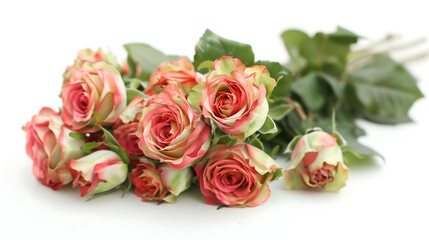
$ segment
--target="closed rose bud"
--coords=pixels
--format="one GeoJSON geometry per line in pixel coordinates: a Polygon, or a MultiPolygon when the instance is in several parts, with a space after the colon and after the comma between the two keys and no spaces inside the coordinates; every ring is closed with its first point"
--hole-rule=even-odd
{"type": "Polygon", "coordinates": [[[337,143],[337,139],[331,135],[318,129],[314,129],[313,131],[301,137],[298,141],[292,142],[296,146],[290,146],[287,148],[293,148],[291,163],[291,167],[284,172],[284,180],[286,188],[291,190],[296,189],[315,188],[319,188],[331,190],[336,190],[344,187],[350,170],[345,166],[341,149],[337,143]]]}
{"type": "Polygon", "coordinates": [[[68,169],[66,168],[66,164],[73,158],[78,158],[84,155],[80,148],[86,142],[83,140],[75,139],[69,136],[72,131],[64,127],[60,114],[49,108],[43,108],[38,114],[33,116],[31,121],[27,123],[25,127],[23,127],[27,134],[27,142],[26,149],[27,153],[33,161],[33,174],[41,183],[55,190],[71,182],[72,178],[68,169]]]}
{"type": "Polygon", "coordinates": [[[215,205],[219,204],[231,207],[255,207],[267,201],[270,195],[269,182],[281,176],[281,167],[275,163],[273,159],[261,150],[248,144],[238,144],[231,147],[224,145],[216,145],[210,148],[203,160],[194,167],[197,174],[202,194],[206,196],[205,202],[215,205]]]}
{"type": "Polygon", "coordinates": [[[71,160],[67,165],[67,167],[71,172],[73,180],[73,187],[80,187],[81,196],[91,195],[104,192],[112,189],[123,183],[127,177],[128,169],[127,165],[123,163],[117,154],[108,150],[101,150],[92,153],[86,156],[76,160],[71,160]]]}
{"type": "Polygon", "coordinates": [[[126,108],[126,95],[125,86],[118,71],[110,65],[104,62],[98,62],[94,64],[86,63],[74,72],[67,84],[63,87],[61,96],[63,104],[62,118],[66,126],[75,131],[82,133],[95,132],[100,130],[96,122],[96,118],[95,114],[97,114],[101,125],[112,125],[118,116],[126,108]]]}
{"type": "Polygon", "coordinates": [[[258,131],[263,125],[266,119],[268,112],[268,103],[266,97],[269,95],[276,84],[275,80],[271,78],[267,70],[264,66],[255,66],[246,68],[244,64],[238,59],[227,56],[217,59],[214,63],[214,68],[207,78],[206,84],[202,91],[202,96],[199,103],[206,118],[211,118],[218,127],[224,132],[232,135],[242,142],[244,139],[258,131]]]}
{"type": "Polygon", "coordinates": [[[185,58],[181,58],[176,62],[165,62],[159,66],[156,70],[156,72],[151,75],[150,80],[149,86],[145,89],[144,94],[151,96],[156,94],[155,88],[160,91],[170,84],[175,84],[181,87],[181,84],[186,85],[190,89],[194,86],[205,81],[204,77],[199,73],[195,71],[193,65],[185,58]]]}
{"type": "Polygon", "coordinates": [[[140,161],[132,171],[129,178],[131,182],[135,187],[134,192],[138,197],[141,197],[142,201],[156,201],[175,202],[178,195],[190,187],[193,174],[192,170],[188,167],[177,169],[172,168],[166,164],[156,164],[151,160],[144,158],[140,158],[140,161]]]}

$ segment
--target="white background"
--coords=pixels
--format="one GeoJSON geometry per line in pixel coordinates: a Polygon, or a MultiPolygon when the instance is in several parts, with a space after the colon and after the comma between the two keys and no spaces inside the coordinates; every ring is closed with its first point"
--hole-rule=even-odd
{"type": "MultiPolygon", "coordinates": [[[[428,239],[429,207],[428,172],[429,99],[419,100],[409,113],[416,122],[399,126],[381,126],[360,120],[358,124],[367,130],[368,136],[361,139],[386,156],[386,162],[376,162],[371,165],[352,168],[347,186],[338,192],[286,191],[281,180],[271,184],[272,196],[266,203],[256,208],[216,210],[215,206],[205,204],[203,197],[196,188],[183,194],[176,204],[164,204],[144,203],[131,192],[121,199],[120,192],[88,202],[79,197],[78,189],[67,188],[54,191],[38,183],[31,173],[32,162],[25,152],[25,135],[21,128],[43,105],[58,109],[61,103],[59,96],[64,68],[72,63],[78,50],[86,47],[111,49],[120,60],[126,56],[121,44],[132,42],[146,42],[169,54],[177,54],[192,57],[195,44],[206,28],[228,38],[252,44],[256,58],[287,62],[287,54],[278,35],[287,28],[296,27],[312,33],[319,30],[332,32],[339,24],[373,41],[389,33],[401,33],[405,40],[429,36],[427,25],[429,21],[427,10],[422,1],[352,1],[245,1],[241,2],[213,0],[209,2],[163,1],[151,2],[65,1],[1,1],[0,6],[0,102],[1,106],[0,159],[0,239],[15,239],[25,237],[34,239],[129,239],[179,238],[200,239],[246,239],[250,237],[269,239],[368,239],[397,237],[401,239],[428,239]]],[[[409,66],[425,95],[429,95],[428,59],[409,66]]],[[[429,48],[427,44],[420,50],[429,48]]]]}

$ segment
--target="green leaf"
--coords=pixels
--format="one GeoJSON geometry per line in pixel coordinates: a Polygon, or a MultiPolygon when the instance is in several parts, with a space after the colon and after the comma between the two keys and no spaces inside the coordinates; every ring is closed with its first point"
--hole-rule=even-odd
{"type": "Polygon", "coordinates": [[[262,142],[260,141],[256,135],[253,135],[253,136],[249,142],[249,144],[262,150],[263,152],[264,150],[264,146],[262,142]]]}
{"type": "Polygon", "coordinates": [[[214,65],[214,61],[207,60],[198,65],[197,70],[198,71],[202,69],[203,69],[207,68],[210,72],[213,69],[214,65]]]}
{"type": "Polygon", "coordinates": [[[69,135],[70,137],[76,139],[80,140],[84,140],[86,139],[85,135],[80,133],[74,132],[70,132],[69,135]]]}
{"type": "Polygon", "coordinates": [[[292,91],[299,96],[306,107],[315,112],[319,111],[325,106],[328,96],[328,90],[326,86],[318,78],[316,73],[310,73],[299,80],[292,85],[292,91]]]}
{"type": "Polygon", "coordinates": [[[343,84],[337,79],[333,76],[329,74],[323,72],[319,72],[318,71],[317,76],[328,84],[332,91],[339,100],[342,97],[344,89],[344,84],[343,84]]]}
{"type": "Polygon", "coordinates": [[[347,56],[350,51],[350,47],[349,44],[345,44],[333,41],[326,35],[321,33],[317,33],[314,37],[307,40],[303,42],[300,46],[300,55],[306,60],[307,64],[307,71],[321,71],[330,73],[337,77],[340,77],[344,70],[347,62],[347,56]]]}
{"type": "Polygon", "coordinates": [[[361,155],[357,152],[352,149],[353,148],[347,147],[343,147],[342,150],[344,162],[347,166],[352,167],[362,165],[367,165],[372,163],[375,159],[375,155],[361,155]]]}
{"type": "Polygon", "coordinates": [[[189,93],[187,99],[190,104],[197,109],[201,111],[199,104],[201,96],[202,96],[202,89],[204,88],[205,84],[205,82],[199,84],[194,86],[189,93]]]}
{"type": "MultiPolygon", "coordinates": [[[[365,131],[355,124],[353,117],[343,111],[336,111],[336,131],[343,137],[346,142],[346,146],[351,149],[355,151],[355,152],[363,157],[373,157],[371,158],[378,157],[383,158],[378,152],[369,147],[362,144],[358,142],[358,138],[365,135],[365,131]]],[[[332,126],[332,119],[328,118],[321,118],[316,121],[316,125],[321,128],[326,132],[331,132],[335,126],[332,126]]]]}
{"type": "Polygon", "coordinates": [[[232,56],[241,60],[246,66],[251,66],[254,62],[254,54],[250,45],[241,43],[223,38],[219,36],[207,29],[195,47],[194,66],[197,67],[205,61],[213,61],[223,56],[232,56]]]}
{"type": "Polygon", "coordinates": [[[104,134],[104,138],[106,142],[106,143],[110,143],[117,147],[120,147],[120,145],[111,132],[110,132],[106,129],[100,125],[101,126],[99,126],[101,130],[102,130],[104,134]]]}
{"type": "Polygon", "coordinates": [[[284,103],[280,103],[278,104],[270,104],[270,106],[268,114],[273,120],[280,120],[286,116],[289,112],[293,110],[293,106],[289,105],[291,104],[284,103]]]}
{"type": "Polygon", "coordinates": [[[137,72],[137,68],[133,58],[132,58],[130,54],[128,54],[127,59],[127,64],[129,68],[129,73],[128,75],[132,77],[134,77],[135,76],[137,72]]]}
{"type": "Polygon", "coordinates": [[[134,98],[138,96],[143,97],[145,97],[145,95],[140,91],[136,89],[132,88],[128,88],[126,89],[127,99],[127,104],[129,104],[134,98]]]}
{"type": "Polygon", "coordinates": [[[83,144],[81,148],[83,152],[89,154],[87,153],[91,153],[92,149],[93,149],[102,145],[104,143],[100,142],[89,142],[87,143],[83,144]]]}
{"type": "Polygon", "coordinates": [[[271,117],[269,116],[268,115],[263,125],[259,130],[259,132],[263,134],[267,134],[276,133],[278,130],[275,123],[271,117]]]}
{"type": "Polygon", "coordinates": [[[359,38],[361,38],[360,36],[346,29],[339,26],[338,26],[336,32],[329,34],[327,34],[330,38],[331,39],[335,41],[347,44],[356,43],[359,38]]]}
{"type": "Polygon", "coordinates": [[[275,159],[275,155],[276,155],[280,148],[279,144],[278,146],[277,144],[272,150],[270,156],[271,158],[275,159]]]}
{"type": "Polygon", "coordinates": [[[280,99],[284,100],[290,96],[291,87],[292,83],[292,75],[291,71],[283,66],[279,63],[277,62],[263,61],[259,61],[254,64],[257,65],[261,65],[265,66],[270,74],[271,77],[277,80],[277,84],[270,96],[270,99],[280,99]]]}
{"type": "Polygon", "coordinates": [[[282,33],[281,36],[282,39],[290,57],[292,65],[294,72],[298,72],[307,65],[306,61],[300,54],[300,47],[302,43],[310,38],[307,34],[303,32],[298,30],[292,29],[293,30],[288,30],[282,33]]]}
{"type": "Polygon", "coordinates": [[[233,146],[234,145],[238,142],[236,138],[235,139],[232,135],[226,134],[225,135],[217,136],[213,138],[212,143],[213,145],[218,144],[224,144],[229,146],[233,146]]]}
{"type": "Polygon", "coordinates": [[[348,103],[356,111],[369,120],[377,122],[390,124],[403,122],[409,120],[407,115],[410,108],[415,101],[423,96],[416,83],[416,79],[400,64],[396,63],[393,59],[385,55],[378,55],[372,60],[360,68],[352,72],[348,76],[348,84],[346,88],[347,98],[348,103]]]}
{"type": "Polygon", "coordinates": [[[129,179],[128,177],[121,186],[121,187],[123,190],[123,192],[121,196],[123,198],[128,191],[130,190],[132,185],[130,180],[129,179]]]}
{"type": "Polygon", "coordinates": [[[143,72],[147,72],[151,73],[155,72],[157,67],[162,63],[166,61],[176,61],[181,57],[177,56],[168,56],[158,50],[154,48],[149,45],[142,43],[133,43],[131,44],[125,44],[124,46],[128,53],[130,58],[135,62],[139,63],[139,65],[143,72]]]}

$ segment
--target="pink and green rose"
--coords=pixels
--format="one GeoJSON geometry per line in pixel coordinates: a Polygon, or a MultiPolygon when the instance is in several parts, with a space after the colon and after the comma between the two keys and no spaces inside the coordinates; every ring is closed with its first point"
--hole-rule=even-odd
{"type": "Polygon", "coordinates": [[[204,87],[202,93],[199,104],[205,117],[212,119],[215,124],[224,132],[232,135],[241,141],[258,131],[263,126],[268,114],[268,103],[266,98],[272,91],[276,84],[275,80],[271,78],[267,70],[264,66],[258,66],[246,67],[239,59],[227,56],[216,59],[212,70],[208,76],[204,87]]]}
{"type": "Polygon", "coordinates": [[[108,150],[99,150],[76,160],[74,159],[67,163],[67,167],[70,171],[73,178],[73,187],[79,187],[82,197],[89,195],[93,196],[95,194],[101,193],[116,188],[126,180],[128,172],[128,167],[115,152],[108,150]]]}
{"type": "Polygon", "coordinates": [[[152,160],[145,158],[139,158],[140,161],[132,171],[129,178],[134,187],[134,193],[144,201],[156,201],[175,202],[180,193],[184,191],[190,187],[193,174],[191,167],[186,167],[178,169],[175,169],[166,164],[155,164],[152,160]]]}
{"type": "Polygon", "coordinates": [[[349,170],[345,165],[343,161],[343,156],[341,148],[337,142],[337,138],[319,129],[312,129],[309,133],[292,141],[287,149],[293,149],[291,157],[291,166],[284,173],[284,181],[286,188],[291,190],[295,189],[320,188],[330,190],[336,190],[344,187],[349,174],[349,170]]]}
{"type": "Polygon", "coordinates": [[[101,125],[112,125],[117,117],[126,108],[126,95],[125,86],[120,74],[113,66],[103,62],[97,62],[93,64],[86,62],[79,68],[75,71],[62,89],[61,96],[63,102],[62,119],[67,127],[75,131],[82,133],[95,132],[100,130],[96,123],[97,115],[101,125]]]}
{"type": "Polygon", "coordinates": [[[194,167],[197,174],[201,192],[206,197],[205,201],[209,204],[218,205],[225,205],[231,207],[255,207],[267,201],[271,192],[267,183],[276,179],[282,175],[281,168],[274,160],[263,151],[251,145],[242,143],[234,146],[220,145],[216,145],[210,148],[207,154],[201,162],[194,167]]]}
{"type": "Polygon", "coordinates": [[[79,139],[75,139],[69,136],[72,131],[64,126],[60,113],[48,108],[42,108],[39,113],[33,116],[31,120],[23,128],[27,135],[27,140],[26,149],[27,153],[33,161],[33,174],[41,183],[55,190],[71,182],[73,178],[65,165],[73,158],[78,158],[84,155],[81,149],[81,145],[85,144],[85,140],[79,139]]]}
{"type": "Polygon", "coordinates": [[[210,146],[211,140],[211,127],[207,125],[203,116],[189,104],[182,92],[174,85],[169,85],[165,91],[153,96],[146,101],[142,110],[141,117],[137,131],[137,135],[140,140],[139,145],[145,156],[166,163],[176,169],[188,166],[202,158],[210,146]]]}

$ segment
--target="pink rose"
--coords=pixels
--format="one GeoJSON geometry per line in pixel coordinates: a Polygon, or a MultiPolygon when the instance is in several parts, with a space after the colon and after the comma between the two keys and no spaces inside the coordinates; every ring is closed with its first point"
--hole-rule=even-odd
{"type": "Polygon", "coordinates": [[[187,167],[179,169],[174,169],[166,164],[154,164],[151,160],[144,158],[140,158],[140,161],[132,171],[129,177],[130,181],[135,186],[134,192],[137,196],[141,197],[143,201],[158,201],[175,202],[178,195],[185,190],[190,187],[193,174],[191,169],[187,167]]]}
{"type": "Polygon", "coordinates": [[[97,114],[102,125],[108,125],[113,124],[116,118],[126,107],[126,95],[125,86],[118,71],[110,65],[104,62],[98,62],[94,64],[86,63],[80,68],[76,70],[62,90],[63,111],[62,116],[65,125],[71,129],[80,133],[95,132],[100,130],[96,123],[96,119],[95,114],[97,114]]]}
{"type": "Polygon", "coordinates": [[[224,145],[216,145],[210,148],[203,161],[195,166],[195,170],[199,179],[201,193],[206,196],[205,202],[212,205],[220,204],[232,207],[254,207],[266,202],[270,195],[270,190],[268,186],[268,182],[281,176],[281,168],[276,164],[274,160],[261,150],[248,144],[238,144],[231,147],[224,145]]]}
{"type": "Polygon", "coordinates": [[[142,114],[137,134],[140,140],[138,145],[143,151],[144,155],[150,158],[159,160],[167,163],[174,168],[182,168],[191,164],[203,157],[209,147],[211,140],[211,128],[205,122],[201,114],[188,103],[186,99],[174,85],[170,85],[166,91],[153,96],[145,103],[145,107],[142,110],[142,114]]]}
{"type": "Polygon", "coordinates": [[[181,58],[176,62],[165,62],[158,67],[155,73],[151,75],[149,86],[145,89],[144,94],[151,96],[156,94],[154,88],[156,88],[160,91],[165,87],[171,84],[181,84],[185,85],[190,89],[194,86],[205,81],[204,77],[199,73],[195,71],[193,65],[185,58],[181,58]]]}
{"type": "Polygon", "coordinates": [[[84,156],[80,148],[86,141],[74,139],[69,136],[70,130],[64,127],[63,124],[60,113],[56,112],[49,108],[42,108],[38,114],[33,116],[31,121],[27,123],[25,127],[23,127],[27,134],[27,142],[26,149],[27,153],[33,161],[33,174],[41,183],[55,190],[68,183],[72,180],[70,172],[66,167],[67,162],[72,158],[84,156]]]}
{"type": "Polygon", "coordinates": [[[291,166],[284,173],[284,181],[286,188],[290,190],[312,188],[320,188],[330,190],[337,190],[345,186],[349,174],[349,170],[343,162],[343,156],[341,148],[337,142],[337,138],[317,128],[316,127],[303,136],[299,136],[292,141],[291,142],[288,147],[288,151],[293,151],[291,157],[291,166]]]}
{"type": "Polygon", "coordinates": [[[63,75],[64,79],[64,85],[68,82],[70,78],[76,70],[80,68],[85,62],[94,63],[103,61],[113,66],[117,69],[119,70],[120,68],[118,64],[114,58],[111,53],[104,53],[101,49],[101,48],[97,50],[97,53],[92,50],[88,48],[89,49],[84,49],[78,52],[77,57],[77,58],[72,66],[68,66],[66,70],[63,75]]]}
{"type": "Polygon", "coordinates": [[[238,59],[227,56],[225,56],[216,60],[212,71],[207,78],[206,84],[203,89],[200,103],[204,116],[213,120],[216,125],[225,133],[233,135],[240,141],[244,141],[244,139],[258,131],[263,125],[267,117],[268,111],[268,104],[266,97],[272,90],[276,84],[276,81],[270,77],[268,72],[264,66],[255,66],[248,68],[238,59]]]}
{"type": "Polygon", "coordinates": [[[142,109],[140,106],[143,102],[143,98],[137,96],[134,100],[129,103],[127,107],[120,116],[117,122],[113,127],[113,134],[116,139],[121,146],[121,147],[125,149],[129,156],[131,163],[134,165],[138,163],[138,159],[133,156],[142,156],[143,152],[138,145],[139,139],[137,136],[137,131],[141,114],[142,109]]]}
{"type": "Polygon", "coordinates": [[[116,153],[108,150],[99,150],[77,160],[74,159],[67,163],[67,167],[71,172],[73,180],[73,187],[80,187],[81,196],[92,195],[110,190],[118,186],[124,182],[127,177],[128,171],[127,164],[124,164],[116,153]]]}

